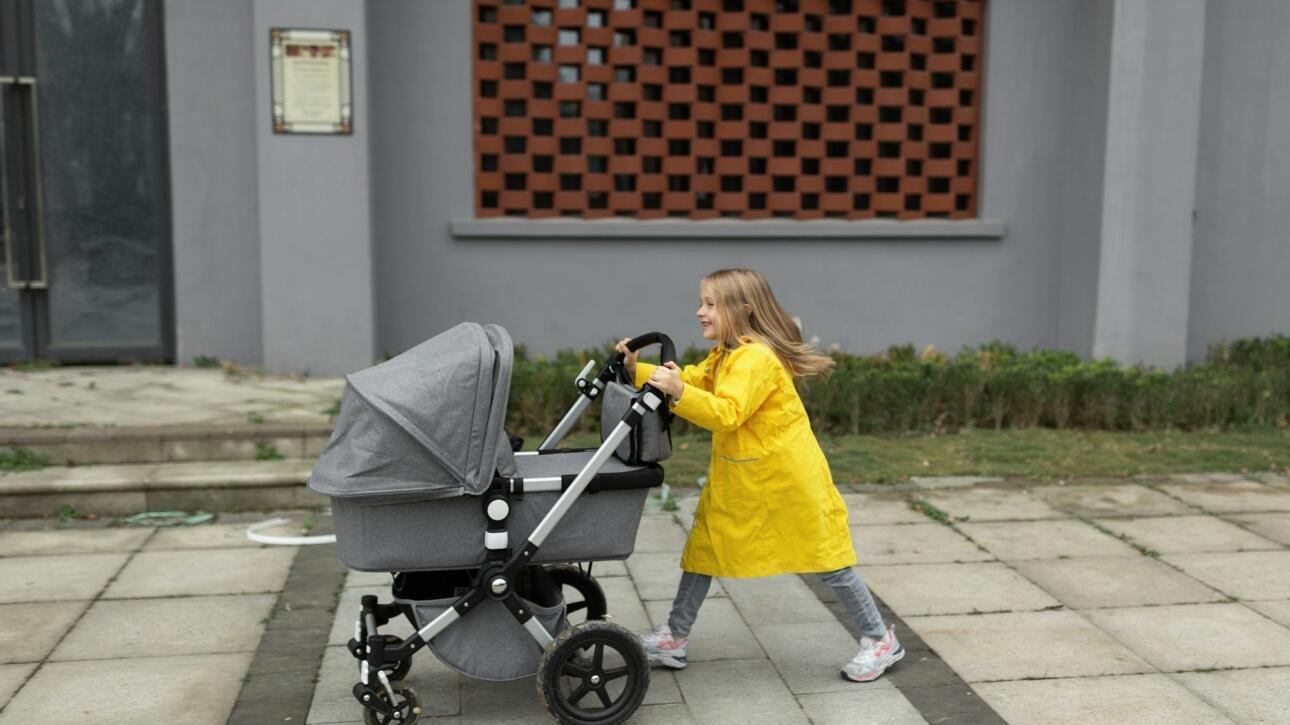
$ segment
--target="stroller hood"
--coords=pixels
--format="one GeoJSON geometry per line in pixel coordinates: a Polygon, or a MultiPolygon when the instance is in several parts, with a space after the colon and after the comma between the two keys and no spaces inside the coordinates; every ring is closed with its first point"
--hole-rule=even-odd
{"type": "Polygon", "coordinates": [[[382,499],[392,501],[482,494],[490,486],[496,466],[513,467],[509,442],[503,431],[514,356],[510,336],[501,326],[464,322],[386,362],[349,375],[333,434],[320,456],[308,483],[311,490],[330,497],[382,499]]]}

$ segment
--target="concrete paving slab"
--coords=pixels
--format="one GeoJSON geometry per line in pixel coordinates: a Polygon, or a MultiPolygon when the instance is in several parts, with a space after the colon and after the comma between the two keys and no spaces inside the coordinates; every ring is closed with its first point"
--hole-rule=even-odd
{"type": "Polygon", "coordinates": [[[1224,516],[1227,520],[1240,525],[1258,535],[1280,544],[1290,546],[1290,513],[1264,513],[1262,514],[1235,514],[1224,516]]]}
{"type": "Polygon", "coordinates": [[[14,531],[0,532],[0,556],[23,556],[127,552],[136,550],[151,534],[152,530],[128,529],[109,529],[87,530],[66,529],[49,531],[14,531]]]}
{"type": "Polygon", "coordinates": [[[1290,600],[1281,600],[1279,601],[1270,601],[1242,602],[1245,606],[1287,627],[1290,627],[1290,600]]]}
{"type": "Polygon", "coordinates": [[[895,687],[890,678],[882,678],[872,683],[860,684],[843,679],[839,674],[843,666],[857,654],[859,646],[845,627],[836,621],[829,623],[784,624],[759,626],[754,629],[755,636],[773,663],[780,676],[795,695],[832,692],[846,692],[861,689],[868,690],[895,687]]]}
{"type": "Polygon", "coordinates": [[[275,605],[276,595],[262,594],[109,601],[96,601],[50,656],[51,661],[103,659],[126,659],[175,652],[198,654],[254,652],[264,631],[265,624],[275,605]]]}
{"type": "MultiPolygon", "coordinates": [[[[625,562],[628,572],[635,583],[642,600],[666,600],[670,602],[674,597],[681,578],[680,557],[674,553],[637,553],[625,562]]],[[[708,594],[709,598],[726,596],[720,581],[714,581],[708,594]]],[[[598,570],[593,567],[593,575],[598,570]]]]}
{"type": "MultiPolygon", "coordinates": [[[[159,529],[143,548],[146,551],[182,550],[221,548],[259,548],[265,546],[247,538],[246,531],[253,524],[238,523],[234,524],[213,524],[190,527],[174,527],[159,529]]],[[[303,536],[299,520],[287,524],[262,530],[260,533],[272,536],[303,536]]]]}
{"type": "Polygon", "coordinates": [[[153,551],[136,554],[103,595],[104,599],[221,594],[245,594],[281,591],[296,551],[291,547],[270,547],[261,549],[219,549],[184,551],[153,551]]]}
{"type": "Polygon", "coordinates": [[[635,725],[692,725],[696,722],[691,716],[687,707],[682,704],[647,704],[638,709],[630,721],[635,725]]]}
{"type": "Polygon", "coordinates": [[[1138,556],[1137,550],[1083,522],[1074,520],[1056,521],[976,523],[955,524],[957,528],[1000,559],[1011,561],[1034,559],[1054,559],[1065,556],[1138,556]]]}
{"type": "Polygon", "coordinates": [[[33,663],[28,664],[12,664],[0,665],[0,708],[5,707],[12,697],[25,682],[37,665],[33,663]]]}
{"type": "Polygon", "coordinates": [[[720,580],[742,616],[753,626],[772,624],[790,624],[806,622],[831,622],[835,619],[827,607],[823,605],[801,578],[794,575],[782,575],[771,577],[746,579],[728,578],[720,580]]]}
{"type": "Polygon", "coordinates": [[[1177,681],[1199,695],[1217,708],[1226,712],[1242,723],[1285,723],[1290,709],[1290,667],[1261,669],[1179,674],[1174,676],[1177,681]]]}
{"type": "Polygon", "coordinates": [[[872,590],[892,609],[904,616],[1038,610],[1060,606],[1057,600],[1000,562],[903,565],[864,567],[861,574],[872,590]]]}
{"type": "MultiPolygon", "coordinates": [[[[686,650],[690,663],[720,660],[766,658],[766,653],[750,629],[741,613],[729,599],[708,599],[701,608],[690,635],[692,643],[686,650]]],[[[670,609],[670,602],[657,600],[644,603],[655,627],[666,622],[670,609]]]]}
{"type": "MultiPolygon", "coordinates": [[[[623,560],[606,561],[594,562],[592,569],[592,575],[599,580],[608,577],[628,577],[629,573],[623,560]]],[[[679,563],[679,555],[677,559],[679,563]]]]}
{"type": "Polygon", "coordinates": [[[1018,561],[1014,565],[1018,571],[1073,609],[1084,609],[1222,601],[1226,599],[1224,595],[1156,560],[1142,556],[1126,557],[1103,557],[1018,561]]]}
{"type": "Polygon", "coordinates": [[[684,704],[676,678],[676,673],[666,668],[656,667],[651,670],[651,677],[649,689],[642,705],[677,704],[684,704]]]}
{"type": "Polygon", "coordinates": [[[548,725],[553,721],[540,701],[534,678],[528,678],[507,682],[491,682],[462,677],[460,681],[461,721],[467,725],[548,725]]]}
{"type": "Polygon", "coordinates": [[[0,605],[0,663],[41,662],[68,631],[89,605],[87,601],[47,602],[0,605]]]}
{"type": "Polygon", "coordinates": [[[1164,674],[1148,674],[1111,677],[1057,679],[983,683],[975,686],[982,698],[1010,723],[1025,723],[1029,725],[1066,725],[1070,723],[1132,723],[1136,725],[1206,725],[1232,722],[1231,720],[1164,674]]]}
{"type": "Polygon", "coordinates": [[[1239,513],[1290,512],[1290,491],[1252,481],[1237,481],[1228,483],[1161,485],[1161,489],[1188,503],[1214,513],[1239,513]]]}
{"type": "Polygon", "coordinates": [[[1097,517],[1148,516],[1186,514],[1195,513],[1195,509],[1159,492],[1142,485],[1125,483],[1112,485],[1082,485],[1037,487],[1034,493],[1055,508],[1075,516],[1097,517]]]}
{"type": "Polygon", "coordinates": [[[1244,600],[1290,599],[1290,551],[1279,551],[1168,555],[1163,558],[1189,575],[1225,593],[1244,600]]]}
{"type": "Polygon", "coordinates": [[[679,556],[684,547],[687,535],[684,529],[669,515],[644,515],[641,519],[637,534],[634,551],[638,553],[665,552],[674,554],[679,556]]]}
{"type": "Polygon", "coordinates": [[[694,663],[676,677],[694,720],[703,723],[774,723],[781,725],[809,722],[808,718],[768,659],[743,659],[694,663]]]}
{"type": "Polygon", "coordinates": [[[903,494],[872,494],[844,493],[842,496],[847,506],[850,526],[886,525],[908,523],[927,523],[928,519],[925,515],[911,507],[907,496],[903,494]]]}
{"type": "Polygon", "coordinates": [[[893,564],[951,562],[956,561],[986,561],[995,558],[982,550],[951,528],[938,523],[904,525],[851,527],[852,538],[861,570],[869,566],[893,564]]]}
{"type": "Polygon", "coordinates": [[[1068,515],[1053,508],[1029,491],[1012,489],[982,488],[971,488],[921,493],[917,496],[959,520],[982,521],[1028,520],[1066,518],[1068,515]]]}
{"type": "Polygon", "coordinates": [[[385,591],[384,596],[388,597],[393,580],[391,573],[387,572],[364,572],[352,570],[348,573],[345,583],[345,588],[360,587],[368,588],[373,587],[382,587],[385,591]]]}
{"type": "Polygon", "coordinates": [[[0,581],[5,583],[0,589],[0,603],[62,601],[92,599],[100,593],[108,582],[125,564],[130,555],[121,553],[81,554],[51,557],[44,556],[0,558],[0,581]]]}
{"type": "Polygon", "coordinates": [[[974,476],[944,476],[932,477],[914,476],[909,480],[919,487],[927,489],[960,488],[969,487],[984,483],[996,483],[1003,480],[999,478],[974,476]]]}
{"type": "Polygon", "coordinates": [[[1091,620],[1160,670],[1171,672],[1221,668],[1290,665],[1290,630],[1275,623],[1236,603],[1222,604],[1200,604],[1137,608],[1096,610],[1086,613],[1091,620]]]}
{"type": "Polygon", "coordinates": [[[607,610],[612,621],[635,632],[648,630],[652,628],[648,615],[640,600],[632,580],[626,577],[596,577],[606,598],[607,610]]]}
{"type": "Polygon", "coordinates": [[[800,695],[797,700],[814,725],[853,725],[859,721],[869,725],[923,725],[927,722],[900,692],[894,689],[884,689],[861,685],[840,692],[800,695]]]}
{"type": "Polygon", "coordinates": [[[112,661],[103,660],[50,663],[43,666],[13,698],[0,715],[1,725],[27,725],[38,722],[165,723],[189,725],[223,725],[236,699],[241,680],[251,661],[251,653],[233,654],[191,655],[112,661]]]}
{"type": "MultiPolygon", "coordinates": [[[[1076,677],[1144,673],[1153,669],[1146,661],[1075,613],[1068,611],[1047,611],[955,616],[907,617],[905,622],[967,682],[1063,677],[1076,677]]],[[[1140,611],[1157,611],[1153,608],[1140,611]]]]}
{"type": "Polygon", "coordinates": [[[1212,516],[1199,515],[1126,519],[1101,519],[1096,522],[1117,534],[1126,535],[1139,544],[1163,554],[1277,549],[1282,547],[1274,542],[1212,516]]]}

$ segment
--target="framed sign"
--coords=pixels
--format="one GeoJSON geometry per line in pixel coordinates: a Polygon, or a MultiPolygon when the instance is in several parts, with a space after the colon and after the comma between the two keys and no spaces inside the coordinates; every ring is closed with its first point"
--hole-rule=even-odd
{"type": "Polygon", "coordinates": [[[317,134],[352,135],[351,58],[350,31],[338,30],[294,29],[272,28],[270,42],[273,131],[278,134],[317,134]]]}

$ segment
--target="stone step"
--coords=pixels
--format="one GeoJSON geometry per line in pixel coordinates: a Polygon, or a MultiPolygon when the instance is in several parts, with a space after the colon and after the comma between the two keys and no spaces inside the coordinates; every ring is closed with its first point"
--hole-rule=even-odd
{"type": "Polygon", "coordinates": [[[84,466],[53,466],[34,471],[0,474],[0,518],[39,517],[70,515],[126,516],[143,511],[197,510],[227,512],[327,507],[328,500],[309,491],[305,486],[314,465],[314,459],[293,458],[284,460],[127,464],[84,466]]]}
{"type": "Polygon", "coordinates": [[[311,422],[285,424],[281,423],[220,425],[216,424],[197,424],[145,427],[0,428],[0,451],[22,448],[48,457],[50,466],[208,461],[250,461],[278,456],[284,458],[316,458],[332,433],[331,423],[311,422]]]}

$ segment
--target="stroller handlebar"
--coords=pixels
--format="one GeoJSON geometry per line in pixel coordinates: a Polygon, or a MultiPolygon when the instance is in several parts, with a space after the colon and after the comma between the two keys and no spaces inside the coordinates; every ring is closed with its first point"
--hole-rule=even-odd
{"type": "Polygon", "coordinates": [[[627,348],[633,352],[653,344],[660,344],[662,348],[659,362],[675,361],[676,352],[673,341],[665,334],[656,331],[647,333],[631,339],[626,344],[627,348]]]}

